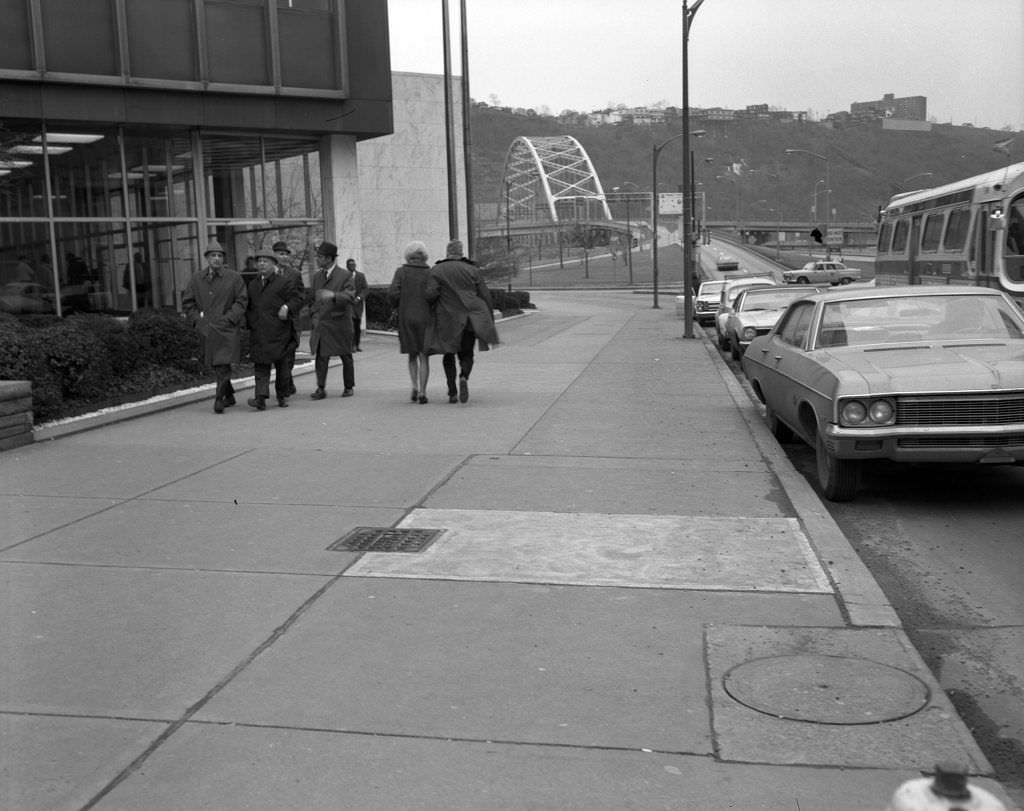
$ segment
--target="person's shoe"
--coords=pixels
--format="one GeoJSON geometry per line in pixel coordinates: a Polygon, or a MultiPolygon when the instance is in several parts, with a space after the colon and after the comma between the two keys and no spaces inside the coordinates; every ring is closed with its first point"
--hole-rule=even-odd
{"type": "Polygon", "coordinates": [[[415,389],[413,389],[411,393],[411,397],[410,398],[411,402],[417,402],[419,397],[419,392],[415,389]]]}
{"type": "Polygon", "coordinates": [[[353,396],[354,393],[352,388],[344,388],[343,393],[342,392],[341,397],[349,397],[353,396]]]}
{"type": "Polygon", "coordinates": [[[223,405],[225,408],[235,406],[236,404],[236,400],[233,394],[228,394],[222,398],[223,400],[223,405]]]}
{"type": "Polygon", "coordinates": [[[360,352],[362,351],[361,347],[357,346],[354,349],[355,352],[360,352]]]}
{"type": "Polygon", "coordinates": [[[289,405],[285,397],[277,397],[278,406],[282,408],[288,407],[289,405]]]}
{"type": "Polygon", "coordinates": [[[424,395],[420,395],[418,398],[418,403],[421,404],[427,404],[428,402],[428,398],[424,395]]]}
{"type": "Polygon", "coordinates": [[[310,394],[311,399],[316,400],[323,400],[326,396],[325,390],[321,387],[317,387],[314,392],[310,394]]]}
{"type": "Polygon", "coordinates": [[[459,382],[459,402],[466,403],[469,398],[468,381],[465,377],[460,377],[459,382]]]}
{"type": "Polygon", "coordinates": [[[287,395],[288,396],[293,396],[297,394],[297,390],[294,384],[295,383],[292,383],[289,388],[287,395]]]}
{"type": "Polygon", "coordinates": [[[224,400],[220,397],[216,397],[214,403],[214,412],[218,414],[222,414],[224,410],[224,400]]]}
{"type": "Polygon", "coordinates": [[[448,401],[451,405],[452,404],[458,403],[458,396],[454,394],[449,394],[448,401]]]}
{"type": "Polygon", "coordinates": [[[260,411],[266,410],[266,397],[258,396],[259,397],[249,398],[247,404],[251,407],[255,408],[260,411]]]}

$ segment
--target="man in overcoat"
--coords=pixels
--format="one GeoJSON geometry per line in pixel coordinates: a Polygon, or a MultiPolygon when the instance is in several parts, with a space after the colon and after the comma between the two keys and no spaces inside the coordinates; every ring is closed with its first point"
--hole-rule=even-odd
{"type": "Polygon", "coordinates": [[[428,335],[428,352],[442,355],[450,403],[467,402],[469,398],[468,380],[474,364],[474,343],[478,344],[481,351],[489,350],[491,344],[498,344],[499,340],[493,317],[490,293],[477,266],[463,255],[462,241],[454,240],[446,247],[446,258],[437,262],[431,270],[425,288],[425,297],[435,308],[434,321],[428,335]],[[456,387],[456,355],[459,363],[458,389],[456,387]]]}
{"type": "Polygon", "coordinates": [[[261,250],[256,253],[258,277],[249,283],[246,317],[250,333],[250,353],[254,363],[255,397],[248,400],[248,404],[258,410],[265,410],[270,391],[269,386],[271,365],[275,373],[275,392],[279,407],[286,407],[289,394],[292,389],[292,378],[289,358],[293,356],[297,341],[291,321],[302,307],[301,293],[293,277],[283,273],[273,252],[261,250]]]}
{"type": "Polygon", "coordinates": [[[346,260],[346,267],[353,275],[356,297],[356,301],[353,307],[353,347],[355,352],[362,351],[360,347],[365,296],[368,290],[368,284],[365,274],[358,270],[354,259],[350,258],[346,260]]]}
{"type": "Polygon", "coordinates": [[[317,248],[317,262],[320,269],[314,274],[311,285],[312,293],[310,350],[314,357],[317,387],[310,397],[315,400],[324,400],[329,361],[332,356],[341,356],[344,388],[341,397],[352,396],[355,383],[354,378],[352,309],[359,298],[355,292],[354,273],[337,265],[337,246],[325,241],[317,248]]]}
{"type": "Polygon", "coordinates": [[[231,381],[232,365],[240,360],[240,327],[244,319],[247,305],[247,290],[240,274],[224,267],[225,251],[216,239],[211,239],[204,253],[207,266],[193,273],[183,294],[182,305],[184,314],[200,336],[204,362],[215,373],[216,385],[214,411],[219,414],[227,407],[235,405],[234,391],[231,381]]]}
{"type": "MultiPolygon", "coordinates": [[[[272,249],[277,259],[278,267],[284,276],[291,279],[297,286],[303,301],[303,309],[307,305],[306,297],[307,293],[300,268],[294,265],[292,259],[292,253],[287,243],[283,241],[274,242],[272,249]]],[[[300,325],[300,319],[302,315],[302,308],[292,317],[290,322],[295,336],[295,344],[290,353],[288,360],[289,372],[293,370],[295,359],[295,354],[299,343],[300,325]]],[[[294,377],[289,389],[288,396],[296,394],[294,383],[294,377]]]]}

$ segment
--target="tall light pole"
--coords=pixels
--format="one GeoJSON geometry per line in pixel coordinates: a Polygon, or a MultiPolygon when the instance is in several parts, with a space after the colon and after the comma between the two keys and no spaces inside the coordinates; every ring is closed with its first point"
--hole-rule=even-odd
{"type": "Polygon", "coordinates": [[[658,219],[659,199],[657,175],[658,160],[662,150],[670,143],[685,136],[682,132],[657,145],[652,145],[652,227],[653,231],[652,244],[653,309],[659,309],[659,283],[658,232],[659,224],[658,219]]]}
{"type": "Polygon", "coordinates": [[[693,282],[693,253],[691,221],[692,217],[691,175],[690,156],[690,118],[688,76],[688,40],[693,19],[704,0],[695,0],[690,7],[687,0],[682,1],[683,20],[682,41],[682,146],[683,168],[683,256],[684,338],[694,338],[693,322],[694,318],[692,280],[693,282]]]}
{"type": "Polygon", "coordinates": [[[827,156],[816,153],[806,149],[798,148],[785,148],[786,154],[803,153],[825,161],[826,167],[825,189],[827,210],[826,215],[826,224],[831,225],[832,219],[830,169],[830,160],[827,156]]]}

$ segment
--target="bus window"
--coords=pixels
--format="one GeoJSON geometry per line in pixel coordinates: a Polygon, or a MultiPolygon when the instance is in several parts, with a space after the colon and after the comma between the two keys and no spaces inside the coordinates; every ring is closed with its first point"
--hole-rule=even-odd
{"type": "Polygon", "coordinates": [[[908,220],[904,219],[900,219],[896,224],[894,231],[892,245],[892,252],[897,253],[903,253],[906,249],[909,226],[908,220]]]}
{"type": "Polygon", "coordinates": [[[961,251],[965,245],[970,222],[970,209],[958,209],[950,212],[943,242],[943,246],[946,251],[961,251]]]}
{"type": "Polygon", "coordinates": [[[928,215],[925,221],[921,245],[921,250],[924,251],[934,252],[938,250],[944,219],[944,214],[938,213],[928,215]]]}
{"type": "Polygon", "coordinates": [[[1024,255],[1024,196],[1014,201],[1009,211],[1006,234],[1007,255],[1024,255]]]}
{"type": "Polygon", "coordinates": [[[886,220],[880,226],[877,244],[877,253],[884,253],[888,252],[892,234],[892,224],[886,220]]]}

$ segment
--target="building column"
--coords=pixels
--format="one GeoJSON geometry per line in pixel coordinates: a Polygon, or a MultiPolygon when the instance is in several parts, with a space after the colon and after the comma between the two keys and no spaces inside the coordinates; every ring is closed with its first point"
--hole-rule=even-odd
{"type": "Polygon", "coordinates": [[[323,186],[323,206],[325,239],[338,245],[339,252],[338,261],[341,266],[350,256],[362,267],[362,228],[357,150],[356,139],[352,136],[336,134],[322,137],[320,148],[321,177],[323,186]]]}

